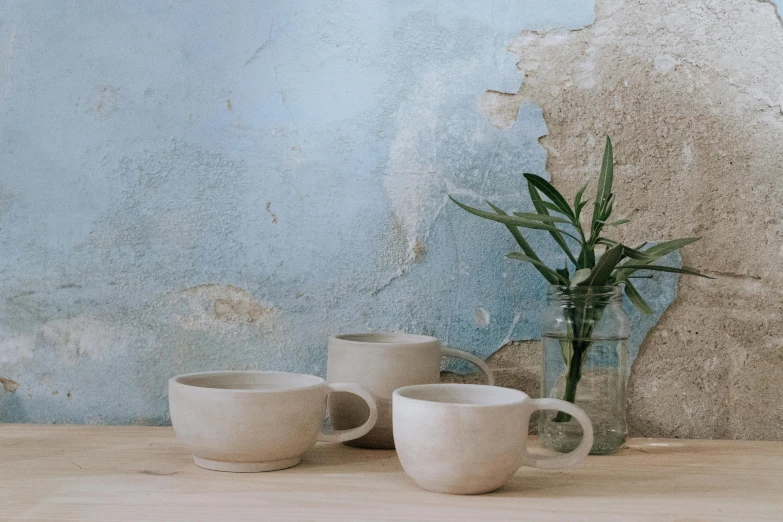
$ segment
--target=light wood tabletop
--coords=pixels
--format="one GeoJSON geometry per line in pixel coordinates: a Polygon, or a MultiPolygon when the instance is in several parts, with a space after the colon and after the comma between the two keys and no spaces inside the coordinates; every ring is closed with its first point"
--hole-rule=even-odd
{"type": "Polygon", "coordinates": [[[175,438],[172,428],[16,425],[0,425],[0,520],[114,521],[347,520],[376,521],[419,520],[783,520],[783,442],[704,441],[633,439],[617,456],[589,457],[584,465],[567,471],[550,471],[522,468],[508,485],[495,492],[478,496],[449,496],[422,491],[404,474],[394,451],[367,450],[322,443],[306,453],[300,466],[270,473],[236,474],[198,469],[175,438]]]}

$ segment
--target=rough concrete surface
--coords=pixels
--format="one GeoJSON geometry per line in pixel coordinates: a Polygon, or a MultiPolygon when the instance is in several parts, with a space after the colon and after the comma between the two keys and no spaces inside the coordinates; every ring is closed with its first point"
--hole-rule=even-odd
{"type": "Polygon", "coordinates": [[[771,2],[717,0],[686,2],[663,0],[631,2],[598,0],[594,24],[578,31],[525,31],[510,45],[526,78],[521,88],[513,97],[489,92],[483,106],[498,127],[508,125],[516,107],[531,101],[541,106],[550,133],[541,140],[548,152],[547,168],[559,189],[571,194],[597,170],[602,133],[611,134],[615,144],[616,215],[633,218],[619,238],[703,236],[704,240],[686,249],[683,261],[718,278],[713,281],[682,277],[677,300],[649,334],[633,367],[629,395],[632,432],[641,436],[783,439],[783,272],[779,269],[783,252],[783,148],[783,23],[771,2]]]}
{"type": "MultiPolygon", "coordinates": [[[[166,379],[179,372],[252,367],[324,374],[326,335],[342,331],[399,330],[436,335],[448,345],[488,357],[500,383],[537,394],[539,375],[538,315],[546,288],[536,271],[501,257],[515,247],[503,227],[474,218],[447,203],[448,192],[478,206],[486,198],[510,210],[529,209],[521,172],[544,174],[568,195],[597,174],[604,134],[612,135],[616,152],[616,215],[634,219],[616,237],[630,241],[701,235],[705,240],[685,250],[684,263],[711,272],[714,282],[664,275],[641,286],[657,314],[632,317],[631,423],[636,435],[782,439],[783,275],[777,270],[783,250],[780,216],[783,122],[783,24],[772,2],[755,0],[627,1],[542,0],[446,3],[333,1],[189,3],[146,1],[117,5],[68,1],[42,6],[11,0],[0,13],[0,355],[0,376],[19,383],[15,393],[0,393],[4,421],[166,424],[166,379]]],[[[547,262],[563,260],[545,234],[531,234],[531,242],[547,262]]]]}

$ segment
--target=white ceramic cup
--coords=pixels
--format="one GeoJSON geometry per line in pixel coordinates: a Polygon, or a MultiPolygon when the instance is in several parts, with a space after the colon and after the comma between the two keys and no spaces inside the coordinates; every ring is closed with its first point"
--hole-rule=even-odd
{"type": "MultiPolygon", "coordinates": [[[[327,381],[345,381],[357,383],[371,391],[376,398],[378,406],[378,420],[374,428],[365,436],[348,442],[352,446],[380,449],[394,449],[391,404],[393,390],[400,387],[417,384],[436,383],[440,381],[440,367],[441,357],[446,356],[464,359],[477,366],[489,384],[494,384],[492,373],[482,360],[466,352],[442,347],[436,337],[399,333],[339,334],[328,339],[327,381]]],[[[359,426],[368,418],[369,410],[362,401],[349,394],[337,393],[329,396],[328,407],[331,424],[337,429],[345,429],[359,426]]]]}
{"type": "Polygon", "coordinates": [[[298,464],[303,453],[312,447],[317,441],[342,442],[365,435],[377,421],[377,406],[371,394],[359,385],[351,383],[326,383],[321,377],[292,373],[256,371],[227,371],[186,374],[169,380],[169,400],[171,419],[178,439],[182,441],[198,466],[211,470],[241,472],[256,472],[283,469],[298,464]],[[338,391],[354,394],[367,404],[370,414],[365,423],[353,429],[324,432],[322,428],[325,416],[327,395],[338,391]]]}
{"type": "Polygon", "coordinates": [[[422,488],[435,492],[453,494],[479,494],[495,490],[508,482],[522,465],[551,469],[571,467],[583,461],[593,445],[593,431],[591,422],[582,409],[568,402],[552,398],[532,399],[521,391],[500,387],[465,384],[433,384],[403,387],[393,393],[393,432],[398,456],[406,473],[422,488]],[[583,428],[583,439],[576,449],[564,455],[537,457],[529,454],[526,449],[529,418],[534,411],[549,409],[564,411],[574,417],[583,428]]]}

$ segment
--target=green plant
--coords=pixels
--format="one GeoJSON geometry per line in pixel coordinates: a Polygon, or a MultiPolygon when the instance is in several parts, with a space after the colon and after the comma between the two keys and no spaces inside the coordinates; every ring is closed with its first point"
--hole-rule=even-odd
{"type": "MultiPolygon", "coordinates": [[[[524,174],[535,213],[519,212],[508,213],[489,202],[492,212],[482,210],[468,206],[451,197],[452,201],[471,214],[504,224],[523,251],[510,253],[507,257],[530,263],[550,284],[560,286],[566,294],[574,288],[623,285],[625,294],[635,307],[645,314],[654,313],[632,283],[632,279],[653,277],[639,274],[649,271],[671,272],[703,277],[707,276],[687,267],[678,268],[654,264],[655,261],[700,239],[696,237],[667,241],[645,248],[647,242],[635,247],[629,247],[602,235],[605,229],[620,226],[631,221],[627,219],[610,221],[615,197],[612,192],[613,174],[613,154],[611,140],[607,137],[589,229],[585,231],[581,222],[582,212],[588,201],[583,196],[588,185],[584,185],[576,194],[571,206],[558,190],[543,178],[533,174],[524,174]],[[564,268],[551,268],[539,258],[521,232],[520,228],[547,231],[567,256],[564,268]],[[604,253],[597,258],[598,247],[605,248],[604,253]]],[[[567,367],[564,400],[574,403],[576,390],[591,342],[592,329],[600,320],[603,310],[600,306],[583,308],[575,307],[569,309],[569,336],[561,342],[564,361],[567,367]]],[[[567,421],[571,417],[561,413],[556,417],[555,421],[567,421]]]]}

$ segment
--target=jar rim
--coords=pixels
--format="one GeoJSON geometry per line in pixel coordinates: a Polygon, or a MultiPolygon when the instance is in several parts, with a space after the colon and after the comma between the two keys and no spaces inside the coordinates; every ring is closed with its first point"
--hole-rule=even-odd
{"type": "Polygon", "coordinates": [[[560,298],[572,299],[576,298],[609,299],[622,298],[622,288],[618,285],[596,286],[583,286],[571,287],[563,285],[550,285],[548,291],[548,296],[555,299],[560,298]]]}

